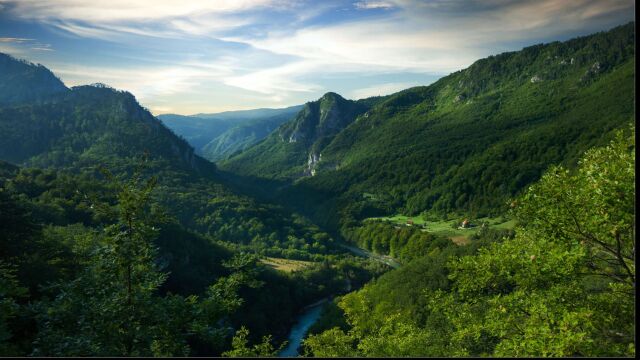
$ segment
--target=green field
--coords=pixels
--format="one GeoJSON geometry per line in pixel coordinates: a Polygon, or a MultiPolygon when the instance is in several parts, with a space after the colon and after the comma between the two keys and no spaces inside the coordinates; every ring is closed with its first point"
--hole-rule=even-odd
{"type": "Polygon", "coordinates": [[[413,226],[424,228],[423,230],[434,234],[446,236],[450,238],[455,242],[459,244],[464,244],[468,242],[468,238],[479,230],[484,222],[489,228],[500,229],[514,229],[516,222],[515,220],[501,217],[492,218],[486,217],[474,219],[469,219],[472,226],[468,228],[453,228],[452,225],[455,221],[459,223],[459,219],[454,219],[435,221],[429,221],[421,216],[408,216],[397,214],[397,215],[386,217],[375,217],[366,219],[365,221],[386,221],[401,226],[407,226],[407,220],[413,220],[413,226]]]}
{"type": "Polygon", "coordinates": [[[300,270],[309,266],[314,263],[309,261],[296,260],[281,258],[267,257],[263,259],[262,258],[261,262],[277,270],[286,272],[290,272],[300,270]]]}

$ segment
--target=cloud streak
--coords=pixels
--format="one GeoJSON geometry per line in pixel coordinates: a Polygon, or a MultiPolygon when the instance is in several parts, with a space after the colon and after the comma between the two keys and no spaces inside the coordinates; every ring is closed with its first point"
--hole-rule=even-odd
{"type": "Polygon", "coordinates": [[[23,38],[5,37],[0,37],[0,43],[22,43],[30,41],[33,41],[34,39],[23,38]]]}
{"type": "Polygon", "coordinates": [[[82,0],[0,0],[0,14],[26,24],[38,24],[56,34],[59,43],[40,40],[39,34],[0,32],[0,50],[24,56],[35,56],[75,84],[100,81],[133,92],[141,99],[166,109],[173,98],[182,112],[212,111],[233,104],[254,102],[256,106],[291,105],[311,100],[326,91],[342,91],[355,97],[385,94],[416,83],[388,78],[394,74],[445,74],[466,67],[479,58],[536,43],[603,30],[633,19],[634,0],[361,0],[357,1],[263,0],[176,1],[172,0],[111,0],[107,2],[90,2],[82,0]]]}
{"type": "Polygon", "coordinates": [[[496,44],[531,41],[554,36],[586,26],[591,19],[626,10],[633,7],[633,1],[603,1],[581,0],[572,2],[547,0],[527,1],[489,1],[481,3],[464,1],[472,10],[462,8],[463,3],[455,1],[417,1],[397,0],[392,2],[383,1],[358,2],[354,4],[357,9],[397,8],[402,10],[382,19],[378,18],[343,23],[327,26],[313,26],[290,32],[271,33],[263,38],[233,37],[227,39],[245,43],[255,48],[278,54],[285,54],[299,59],[294,66],[287,64],[280,67],[244,75],[241,84],[270,84],[259,90],[287,88],[290,83],[310,72],[330,72],[334,73],[358,71],[365,73],[378,73],[407,71],[444,74],[466,67],[476,60],[495,52],[496,44]],[[443,17],[444,13],[455,15],[443,17]],[[272,75],[265,78],[264,73],[272,75]]]}
{"type": "Polygon", "coordinates": [[[384,1],[359,1],[355,3],[354,4],[355,8],[363,10],[368,9],[390,9],[395,7],[396,6],[392,3],[384,1]]]}
{"type": "Polygon", "coordinates": [[[110,23],[124,21],[138,21],[161,20],[177,17],[202,14],[202,13],[223,14],[272,5],[277,6],[278,2],[274,0],[232,0],[198,1],[150,0],[121,0],[99,1],[71,0],[2,0],[0,4],[5,3],[11,5],[11,11],[19,16],[24,18],[45,20],[45,19],[78,20],[94,23],[110,23]]]}
{"type": "Polygon", "coordinates": [[[22,54],[29,53],[29,50],[36,51],[54,51],[53,47],[49,44],[40,42],[30,38],[8,37],[0,37],[0,51],[17,54],[22,54]],[[5,45],[1,45],[4,43],[5,45]]]}

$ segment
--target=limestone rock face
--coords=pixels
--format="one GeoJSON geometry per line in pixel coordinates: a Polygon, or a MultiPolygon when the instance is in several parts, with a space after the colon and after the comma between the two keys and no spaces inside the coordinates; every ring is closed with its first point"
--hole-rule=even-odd
{"type": "Polygon", "coordinates": [[[281,138],[290,143],[301,141],[308,144],[313,143],[320,138],[334,135],[347,126],[354,120],[354,110],[355,106],[354,102],[343,98],[338,94],[329,92],[317,101],[307,103],[291,122],[286,124],[280,130],[281,138]]]}
{"type": "Polygon", "coordinates": [[[301,176],[314,176],[318,169],[318,164],[321,160],[321,151],[331,140],[337,134],[355,121],[358,116],[363,114],[369,109],[354,101],[348,100],[335,93],[329,92],[318,100],[305,104],[301,111],[289,122],[281,126],[278,131],[278,138],[285,143],[293,143],[307,154],[307,160],[301,176]]]}
{"type": "Polygon", "coordinates": [[[304,175],[307,176],[315,176],[316,174],[317,169],[316,168],[322,157],[321,153],[319,155],[313,152],[310,152],[309,155],[307,163],[307,167],[305,170],[304,175]]]}

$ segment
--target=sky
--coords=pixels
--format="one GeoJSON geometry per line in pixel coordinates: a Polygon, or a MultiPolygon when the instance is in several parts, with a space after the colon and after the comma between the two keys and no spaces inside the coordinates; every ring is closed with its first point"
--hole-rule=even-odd
{"type": "Polygon", "coordinates": [[[427,85],[452,72],[465,68],[480,58],[537,44],[566,39],[605,30],[634,20],[635,0],[360,0],[356,1],[322,0],[119,0],[97,1],[75,0],[0,0],[0,51],[49,67],[68,87],[99,82],[133,93],[141,104],[157,115],[165,113],[189,114],[260,108],[278,108],[311,102],[330,90],[350,99],[389,94],[412,86],[427,85]]]}

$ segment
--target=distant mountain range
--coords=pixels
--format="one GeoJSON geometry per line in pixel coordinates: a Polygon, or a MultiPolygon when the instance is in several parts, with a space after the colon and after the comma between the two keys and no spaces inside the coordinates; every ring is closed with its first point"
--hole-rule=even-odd
{"type": "Polygon", "coordinates": [[[303,106],[293,106],[280,109],[261,109],[234,111],[206,114],[199,114],[188,116],[172,114],[159,115],[158,118],[163,121],[165,125],[173,130],[177,134],[185,138],[195,149],[197,153],[212,161],[218,161],[224,159],[237,152],[241,151],[258,142],[264,138],[281,124],[288,120],[300,110],[303,106]]]}

